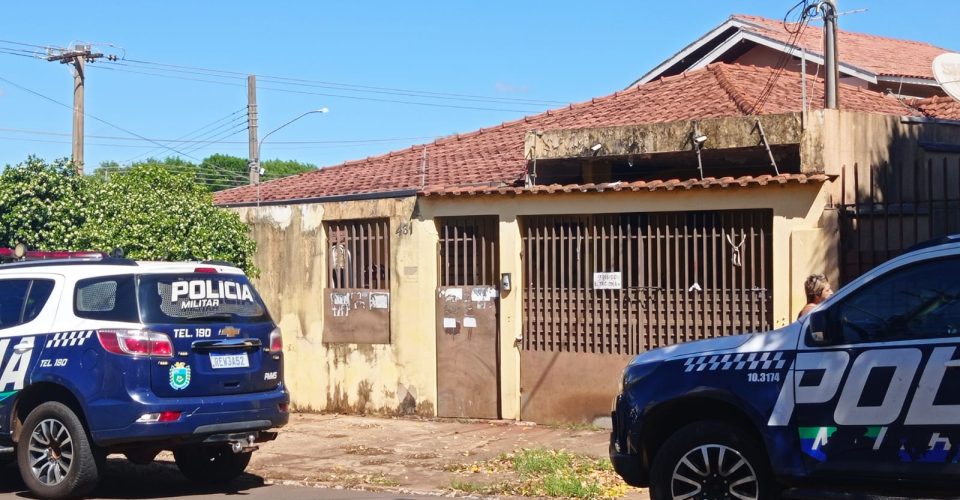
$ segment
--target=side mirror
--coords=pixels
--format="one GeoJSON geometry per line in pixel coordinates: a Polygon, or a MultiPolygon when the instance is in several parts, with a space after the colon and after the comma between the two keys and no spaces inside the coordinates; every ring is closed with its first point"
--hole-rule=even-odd
{"type": "Polygon", "coordinates": [[[823,346],[832,344],[832,333],[834,330],[829,323],[829,315],[827,310],[822,309],[810,313],[807,326],[807,344],[814,346],[823,346]]]}

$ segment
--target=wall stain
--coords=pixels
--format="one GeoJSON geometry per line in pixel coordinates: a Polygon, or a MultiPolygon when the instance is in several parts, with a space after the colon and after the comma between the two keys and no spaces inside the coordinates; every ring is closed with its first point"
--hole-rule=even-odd
{"type": "Polygon", "coordinates": [[[372,389],[372,385],[368,380],[364,380],[359,383],[357,391],[358,397],[357,402],[354,408],[354,411],[359,414],[365,414],[367,409],[367,404],[371,402],[372,389]]]}

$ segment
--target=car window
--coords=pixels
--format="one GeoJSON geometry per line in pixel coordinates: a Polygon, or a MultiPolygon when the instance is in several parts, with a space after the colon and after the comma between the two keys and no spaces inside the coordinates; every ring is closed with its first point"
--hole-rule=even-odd
{"type": "Polygon", "coordinates": [[[136,289],[134,275],[115,276],[92,278],[78,281],[76,286],[74,300],[74,312],[77,317],[97,320],[129,322],[139,322],[139,317],[136,299],[136,289]]]}
{"type": "Polygon", "coordinates": [[[0,329],[8,328],[29,322],[36,318],[49,298],[54,286],[54,280],[9,279],[0,281],[0,329]]]}
{"type": "Polygon", "coordinates": [[[21,324],[23,307],[30,285],[31,280],[27,279],[10,279],[8,280],[0,280],[0,328],[7,328],[21,324]]]}
{"type": "Polygon", "coordinates": [[[24,311],[22,321],[26,323],[31,321],[37,317],[50,297],[55,284],[54,280],[33,280],[24,307],[24,311]]]}
{"type": "Polygon", "coordinates": [[[960,336],[960,281],[956,278],[960,273],[960,258],[952,257],[918,263],[894,270],[863,289],[854,293],[839,304],[836,318],[840,321],[844,343],[854,343],[960,336]]]}
{"type": "Polygon", "coordinates": [[[203,322],[257,323],[271,320],[264,304],[253,286],[244,275],[207,273],[186,273],[182,274],[163,274],[141,275],[139,283],[139,295],[141,315],[145,323],[176,324],[189,324],[203,322]]]}

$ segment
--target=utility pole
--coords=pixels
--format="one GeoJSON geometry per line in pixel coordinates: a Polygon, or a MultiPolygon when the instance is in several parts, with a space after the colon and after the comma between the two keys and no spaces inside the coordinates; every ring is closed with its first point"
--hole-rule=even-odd
{"type": "Polygon", "coordinates": [[[258,131],[258,121],[256,95],[256,80],[255,75],[248,75],[247,81],[248,99],[248,126],[249,156],[248,160],[249,178],[250,185],[260,184],[260,167],[259,154],[258,131]]]}
{"type": "Polygon", "coordinates": [[[821,11],[824,21],[824,47],[825,69],[825,100],[824,107],[827,109],[838,109],[839,105],[838,90],[839,69],[838,62],[837,39],[837,10],[835,0],[824,0],[821,5],[821,11]]]}
{"type": "MultiPolygon", "coordinates": [[[[93,62],[99,58],[104,57],[103,53],[93,53],[90,45],[76,44],[73,49],[49,49],[47,59],[49,61],[58,61],[62,64],[72,64],[74,71],[73,139],[72,144],[72,159],[78,175],[83,175],[84,155],[84,102],[85,62],[93,62]]],[[[116,56],[110,55],[107,59],[116,60],[116,56]]]]}

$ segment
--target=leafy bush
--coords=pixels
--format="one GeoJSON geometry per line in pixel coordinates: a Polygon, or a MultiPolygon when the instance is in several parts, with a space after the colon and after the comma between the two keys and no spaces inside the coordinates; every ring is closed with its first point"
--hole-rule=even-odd
{"type": "Polygon", "coordinates": [[[160,165],[144,164],[114,172],[108,177],[82,177],[75,174],[71,165],[63,159],[49,164],[31,156],[25,163],[6,169],[0,176],[0,246],[13,246],[20,242],[33,249],[85,250],[108,250],[119,247],[131,258],[143,260],[221,260],[233,263],[253,276],[258,273],[252,259],[257,245],[248,235],[248,228],[235,213],[214,207],[208,190],[189,173],[174,173],[160,165]]]}

